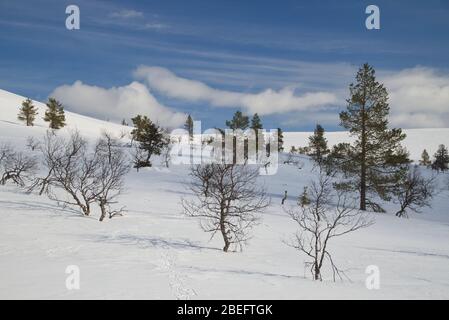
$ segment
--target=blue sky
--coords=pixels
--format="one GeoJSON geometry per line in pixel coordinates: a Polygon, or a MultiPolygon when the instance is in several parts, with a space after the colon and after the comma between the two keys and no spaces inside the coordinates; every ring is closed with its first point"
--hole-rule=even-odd
{"type": "Polygon", "coordinates": [[[272,1],[38,1],[2,0],[0,4],[0,88],[39,100],[55,95],[66,104],[67,109],[101,118],[117,121],[145,108],[153,108],[149,114],[162,123],[167,118],[178,119],[185,113],[190,113],[206,127],[222,126],[237,108],[249,113],[260,110],[266,128],[282,127],[286,130],[310,130],[319,121],[329,130],[338,130],[338,111],[343,108],[348,86],[358,66],[365,62],[374,65],[381,80],[391,87],[392,124],[405,127],[449,127],[449,1],[272,1]],[[78,5],[81,12],[81,29],[69,31],[65,27],[65,7],[70,4],[78,5]],[[365,7],[375,3],[380,9],[381,30],[365,29],[365,7]],[[137,92],[138,98],[130,102],[130,92],[137,92]],[[106,96],[112,109],[101,100],[106,96]],[[287,98],[284,107],[277,103],[287,98]]]}

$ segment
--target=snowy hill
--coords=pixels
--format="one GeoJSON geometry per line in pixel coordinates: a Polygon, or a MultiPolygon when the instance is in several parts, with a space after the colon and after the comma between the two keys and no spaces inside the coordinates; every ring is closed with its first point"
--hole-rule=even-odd
{"type": "MultiPolygon", "coordinates": [[[[407,136],[404,142],[404,145],[410,153],[411,160],[419,160],[424,149],[426,149],[431,156],[437,149],[439,144],[444,144],[449,147],[449,128],[433,128],[431,129],[408,129],[404,130],[407,136]]],[[[0,127],[0,133],[5,136],[12,135],[16,137],[20,137],[21,132],[14,129],[18,126],[24,126],[17,119],[18,110],[21,104],[26,98],[0,89],[0,121],[2,124],[0,127]]],[[[85,136],[98,136],[101,131],[106,130],[114,132],[129,131],[129,127],[125,127],[117,124],[104,121],[66,111],[66,117],[69,130],[76,128],[82,132],[85,136]]],[[[293,146],[306,146],[311,132],[284,132],[284,145],[286,152],[293,146]]],[[[39,111],[34,128],[29,128],[29,130],[36,130],[36,132],[44,132],[49,125],[42,120],[46,108],[45,103],[34,101],[35,105],[39,111]]],[[[350,142],[351,140],[348,133],[343,131],[337,132],[326,132],[326,137],[330,146],[334,145],[341,142],[350,142]]]]}
{"type": "MultiPolygon", "coordinates": [[[[17,120],[17,116],[19,108],[26,97],[14,94],[0,89],[0,134],[4,137],[10,137],[23,138],[24,131],[18,128],[24,126],[24,124],[17,120]]],[[[128,128],[117,124],[104,121],[66,111],[66,121],[68,125],[66,129],[76,129],[83,133],[86,136],[98,136],[104,130],[115,132],[120,132],[123,130],[129,130],[128,128]]],[[[44,133],[48,129],[48,124],[42,120],[46,109],[46,104],[34,100],[33,103],[38,110],[38,114],[35,122],[34,127],[28,128],[28,135],[40,133],[44,133]]]]}
{"type": "MultiPolygon", "coordinates": [[[[119,200],[127,209],[126,215],[102,222],[98,222],[98,212],[93,212],[91,217],[84,217],[75,209],[62,207],[45,197],[27,193],[11,184],[0,187],[0,299],[26,298],[95,299],[309,299],[317,298],[332,299],[408,299],[449,299],[449,191],[445,188],[433,199],[432,208],[425,208],[422,214],[411,214],[410,219],[399,219],[393,215],[396,205],[392,203],[386,205],[387,214],[373,214],[375,225],[337,239],[332,245],[335,261],[353,281],[332,283],[329,270],[325,270],[325,281],[315,282],[304,267],[305,257],[282,242],[295,234],[296,226],[283,210],[280,203],[284,190],[288,191],[287,205],[295,205],[297,196],[316,174],[307,158],[302,157],[303,169],[281,163],[277,175],[258,178],[267,188],[272,200],[259,225],[254,228],[253,237],[243,252],[223,253],[221,239],[217,237],[213,239],[201,230],[196,219],[188,218],[182,214],[181,197],[192,197],[185,184],[189,179],[187,166],[172,166],[165,168],[157,159],[153,168],[129,173],[126,180],[126,190],[119,200]],[[66,290],[66,267],[75,264],[80,269],[81,285],[79,290],[66,290]],[[380,290],[368,290],[365,285],[367,266],[378,266],[380,273],[380,290]]],[[[16,119],[19,106],[25,98],[0,89],[0,143],[6,142],[23,149],[26,137],[44,135],[47,126],[41,119],[46,105],[36,102],[40,112],[35,127],[26,127],[16,119]]],[[[441,142],[449,146],[449,129],[406,130],[408,136],[406,144],[414,159],[418,158],[425,147],[431,154],[441,142]]],[[[68,129],[76,128],[84,135],[95,139],[103,129],[117,133],[130,128],[67,112],[68,129]]],[[[310,133],[285,133],[285,145],[304,146],[310,133]]],[[[330,132],[327,137],[331,144],[348,139],[345,132],[330,132]]],[[[439,180],[442,186],[446,183],[447,175],[441,174],[439,180]]]]}

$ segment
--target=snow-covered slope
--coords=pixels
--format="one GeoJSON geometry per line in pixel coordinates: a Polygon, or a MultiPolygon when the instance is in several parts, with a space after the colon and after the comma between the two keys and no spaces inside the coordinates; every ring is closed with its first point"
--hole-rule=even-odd
{"type": "MultiPolygon", "coordinates": [[[[82,217],[76,210],[61,207],[46,197],[27,193],[12,185],[0,186],[0,298],[49,298],[72,299],[85,298],[108,299],[132,298],[143,299],[237,299],[242,298],[279,299],[346,298],[365,299],[449,298],[449,191],[443,191],[434,199],[431,209],[426,208],[421,215],[412,214],[410,219],[400,219],[393,216],[394,204],[387,205],[388,214],[373,214],[376,222],[373,226],[337,239],[331,245],[335,261],[353,281],[332,283],[328,268],[325,272],[326,281],[314,282],[304,267],[305,257],[283,243],[296,231],[295,225],[283,210],[279,202],[285,190],[289,191],[287,205],[294,205],[298,195],[314,176],[308,159],[303,157],[303,169],[281,164],[276,175],[259,178],[265,184],[272,199],[270,207],[262,216],[261,224],[254,228],[253,238],[243,252],[223,254],[221,239],[217,237],[213,239],[201,230],[197,220],[182,216],[181,197],[192,197],[184,185],[188,178],[188,167],[174,165],[166,169],[156,159],[154,168],[129,173],[126,180],[126,191],[118,201],[127,208],[127,215],[98,223],[98,212],[94,211],[92,217],[82,217]],[[80,290],[66,290],[66,267],[73,264],[80,268],[80,290]],[[367,290],[365,269],[371,265],[379,266],[380,273],[380,290],[367,290]]],[[[7,142],[22,149],[27,136],[43,134],[47,128],[39,118],[35,127],[26,127],[16,120],[17,110],[24,98],[0,90],[0,143],[7,142]]],[[[118,133],[125,128],[118,125],[68,113],[67,120],[70,128],[77,128],[83,134],[95,139],[103,128],[118,133]]],[[[286,133],[286,144],[303,145],[310,133],[286,133]]],[[[413,130],[421,143],[431,146],[445,142],[431,134],[419,135],[419,130],[413,130]]],[[[343,133],[329,133],[330,143],[336,142],[343,133]]],[[[413,141],[408,139],[407,148],[413,148],[413,141]]],[[[43,105],[36,103],[43,116],[43,105]]],[[[446,130],[434,129],[442,134],[446,130]]],[[[441,181],[449,177],[441,175],[441,181]]]]}
{"type": "MultiPolygon", "coordinates": [[[[24,126],[24,124],[16,119],[22,102],[27,98],[0,89],[0,137],[21,138],[24,132],[28,133],[28,135],[43,133],[47,130],[48,124],[43,119],[46,108],[46,104],[34,100],[33,103],[38,109],[38,114],[35,121],[34,127],[28,128],[24,131],[19,128],[24,126]]],[[[117,124],[104,121],[66,111],[66,118],[67,126],[66,130],[78,130],[87,136],[97,136],[104,130],[116,132],[120,132],[123,130],[129,130],[129,128],[117,124]]]]}
{"type": "MultiPolygon", "coordinates": [[[[407,136],[403,144],[410,153],[411,160],[419,160],[424,149],[432,156],[440,144],[444,144],[449,147],[449,128],[433,128],[429,129],[404,129],[407,136]]],[[[17,120],[17,115],[19,108],[25,97],[8,92],[0,89],[0,121],[2,125],[0,128],[0,132],[3,136],[20,137],[21,132],[15,129],[24,124],[17,120]]],[[[87,136],[97,136],[101,131],[106,130],[115,132],[128,131],[130,127],[124,127],[120,125],[100,120],[66,111],[66,116],[68,127],[65,129],[77,129],[87,136]]],[[[290,150],[291,146],[306,146],[311,132],[284,132],[284,146],[286,151],[290,150]]],[[[39,114],[36,119],[34,128],[29,128],[29,131],[44,132],[49,125],[42,120],[46,108],[45,103],[34,101],[34,105],[38,108],[39,114]]],[[[343,131],[337,132],[326,132],[326,137],[330,146],[334,145],[341,142],[350,142],[351,138],[347,132],[343,131]]]]}

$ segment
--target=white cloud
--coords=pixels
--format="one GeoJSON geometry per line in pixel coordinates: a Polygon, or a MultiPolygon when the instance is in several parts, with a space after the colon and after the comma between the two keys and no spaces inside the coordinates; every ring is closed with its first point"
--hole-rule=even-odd
{"type": "Polygon", "coordinates": [[[124,118],[131,118],[138,114],[147,115],[154,121],[166,127],[177,127],[183,124],[186,115],[172,110],[158,102],[155,97],[151,94],[146,86],[138,82],[133,82],[128,85],[120,87],[105,88],[87,85],[79,81],[77,81],[71,85],[64,85],[56,88],[51,95],[62,102],[66,106],[68,110],[82,114],[95,117],[102,119],[109,119],[119,121],[124,118]]]}
{"type": "Polygon", "coordinates": [[[449,126],[449,74],[438,73],[435,69],[420,67],[416,67],[411,69],[407,69],[380,78],[385,85],[389,93],[392,125],[411,128],[412,127],[442,127],[449,126]]]}
{"type": "Polygon", "coordinates": [[[243,108],[250,113],[258,113],[261,115],[266,115],[294,111],[316,110],[329,105],[337,103],[338,99],[334,93],[330,92],[307,92],[300,95],[296,94],[294,88],[290,87],[286,87],[280,90],[266,89],[258,93],[245,93],[223,90],[212,88],[204,83],[194,80],[179,77],[165,68],[157,67],[140,66],[133,74],[139,79],[144,79],[150,87],[167,96],[173,98],[195,102],[203,101],[217,107],[234,107],[243,108]]]}
{"type": "Polygon", "coordinates": [[[447,127],[449,124],[449,118],[447,113],[444,115],[426,113],[422,112],[416,113],[401,113],[393,112],[390,117],[390,122],[394,127],[407,128],[438,128],[447,127]]]}
{"type": "Polygon", "coordinates": [[[127,19],[134,18],[143,17],[143,13],[139,11],[132,10],[128,10],[124,9],[116,12],[112,12],[110,15],[110,17],[114,18],[127,19]]]}
{"type": "Polygon", "coordinates": [[[168,28],[168,25],[160,23],[147,23],[144,25],[144,29],[155,29],[157,30],[164,29],[168,28]]]}
{"type": "MultiPolygon", "coordinates": [[[[203,82],[180,77],[165,68],[141,66],[134,71],[135,78],[144,80],[147,86],[137,81],[122,87],[104,88],[86,85],[79,81],[71,85],[67,85],[56,88],[52,94],[66,105],[69,110],[103,119],[119,120],[143,113],[164,126],[175,127],[182,125],[185,119],[185,115],[170,109],[158,102],[148,88],[154,89],[164,96],[186,102],[203,102],[212,106],[241,108],[250,113],[258,113],[262,115],[276,115],[282,125],[295,126],[299,124],[321,123],[330,126],[339,124],[338,111],[345,108],[345,100],[347,93],[346,83],[340,87],[318,92],[310,90],[300,94],[296,93],[294,88],[287,86],[279,90],[269,88],[256,93],[249,93],[212,88],[203,82]]],[[[449,127],[449,75],[440,73],[431,68],[417,67],[396,72],[380,70],[378,79],[387,87],[390,99],[390,122],[392,126],[406,128],[449,127]]]]}

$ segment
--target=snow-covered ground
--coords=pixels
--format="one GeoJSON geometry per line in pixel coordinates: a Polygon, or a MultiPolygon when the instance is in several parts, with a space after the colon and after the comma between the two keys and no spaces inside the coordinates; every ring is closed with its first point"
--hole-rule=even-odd
{"type": "MultiPolygon", "coordinates": [[[[99,222],[97,211],[90,217],[83,217],[76,209],[62,208],[46,197],[26,193],[12,185],[0,186],[0,298],[116,299],[303,299],[326,298],[382,299],[449,298],[449,192],[447,188],[438,194],[432,202],[432,208],[425,208],[422,214],[411,214],[410,219],[398,219],[392,213],[396,205],[388,204],[389,213],[375,215],[375,225],[338,239],[330,245],[335,261],[353,281],[332,282],[329,273],[325,271],[326,280],[316,283],[304,269],[305,257],[283,243],[296,231],[296,226],[282,209],[280,202],[285,189],[289,193],[288,203],[293,205],[298,195],[314,176],[309,162],[305,157],[303,169],[281,164],[276,175],[260,177],[260,182],[265,184],[272,199],[270,207],[262,215],[262,221],[253,231],[255,235],[243,252],[222,253],[222,240],[218,237],[213,239],[201,230],[197,220],[183,216],[180,201],[181,197],[191,197],[185,186],[189,179],[187,166],[173,166],[166,168],[156,161],[156,166],[139,172],[131,171],[126,180],[126,190],[119,202],[128,208],[125,216],[99,222]],[[77,265],[80,269],[81,283],[80,290],[66,290],[66,267],[70,265],[77,265]],[[368,290],[365,285],[366,266],[377,265],[380,271],[380,290],[368,290]]],[[[40,119],[44,112],[44,105],[37,104],[41,110],[35,127],[26,127],[16,120],[18,108],[24,98],[0,90],[0,142],[8,142],[20,149],[24,147],[28,136],[42,136],[46,130],[46,124],[40,119]]],[[[413,158],[417,159],[425,147],[431,156],[441,142],[449,146],[449,129],[406,130],[408,137],[405,143],[413,158]]],[[[129,128],[67,112],[68,131],[76,127],[84,136],[94,139],[105,129],[118,134],[129,128]]],[[[310,133],[285,133],[285,145],[304,146],[310,133]]],[[[345,132],[331,132],[326,135],[331,144],[348,139],[345,132]]],[[[448,177],[440,175],[438,179],[442,187],[448,177]]]]}

